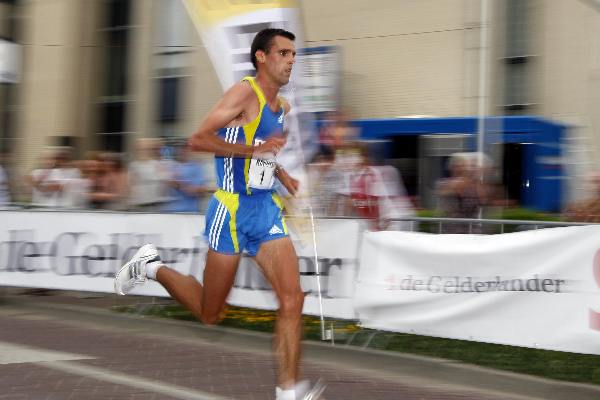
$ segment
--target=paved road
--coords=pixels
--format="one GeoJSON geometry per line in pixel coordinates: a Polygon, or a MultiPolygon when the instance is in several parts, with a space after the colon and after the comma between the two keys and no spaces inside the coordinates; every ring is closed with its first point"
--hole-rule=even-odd
{"type": "MultiPolygon", "coordinates": [[[[202,400],[237,399],[274,399],[275,367],[270,355],[270,335],[220,328],[208,328],[196,323],[118,314],[109,309],[124,300],[115,296],[84,297],[73,293],[61,293],[48,296],[17,295],[14,290],[6,291],[0,297],[0,399],[145,399],[198,399],[202,400]]],[[[564,383],[499,372],[450,361],[307,342],[302,365],[303,376],[312,380],[322,377],[327,383],[324,399],[421,400],[512,400],[590,400],[600,398],[600,387],[564,383]]]]}

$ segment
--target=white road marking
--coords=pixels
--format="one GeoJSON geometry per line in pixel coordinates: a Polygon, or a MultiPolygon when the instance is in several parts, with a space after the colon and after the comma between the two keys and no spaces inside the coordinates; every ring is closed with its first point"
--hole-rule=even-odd
{"type": "Polygon", "coordinates": [[[41,362],[62,361],[88,359],[96,358],[89,356],[55,351],[30,347],[3,342],[0,342],[0,364],[9,364],[22,363],[41,362]]]}
{"type": "Polygon", "coordinates": [[[108,382],[142,389],[166,395],[173,398],[188,400],[228,400],[227,398],[204,392],[190,389],[180,386],[163,383],[151,380],[138,376],[126,375],[121,372],[115,372],[107,369],[90,366],[79,363],[67,361],[53,361],[49,362],[41,362],[37,364],[50,368],[68,373],[87,377],[108,382]]]}
{"type": "Polygon", "coordinates": [[[92,356],[48,350],[4,342],[0,342],[0,364],[34,363],[47,368],[112,383],[133,387],[166,395],[173,398],[188,400],[228,400],[227,398],[212,394],[179,386],[160,382],[133,375],[128,375],[108,369],[85,365],[73,360],[95,359],[92,356]]]}

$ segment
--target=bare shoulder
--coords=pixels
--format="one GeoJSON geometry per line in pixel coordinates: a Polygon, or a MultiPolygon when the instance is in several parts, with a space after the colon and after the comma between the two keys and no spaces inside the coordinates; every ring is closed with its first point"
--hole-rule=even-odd
{"type": "Polygon", "coordinates": [[[222,100],[228,103],[245,104],[250,101],[255,97],[252,89],[250,85],[246,82],[242,81],[235,84],[226,91],[222,98],[222,100]]]}
{"type": "Polygon", "coordinates": [[[287,114],[290,112],[291,108],[291,106],[289,102],[285,98],[280,96],[280,100],[284,108],[284,113],[287,114]]]}
{"type": "Polygon", "coordinates": [[[214,125],[219,128],[225,126],[242,115],[249,112],[253,107],[254,102],[258,104],[253,91],[249,84],[244,82],[240,82],[235,84],[227,90],[216,104],[211,110],[206,118],[212,121],[211,126],[214,125]]]}

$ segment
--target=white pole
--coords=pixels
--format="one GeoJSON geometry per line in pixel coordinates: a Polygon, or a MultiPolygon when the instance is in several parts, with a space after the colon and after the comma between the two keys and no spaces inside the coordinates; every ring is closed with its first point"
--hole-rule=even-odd
{"type": "Polygon", "coordinates": [[[487,66],[488,34],[488,14],[489,0],[481,0],[481,16],[480,39],[479,87],[478,106],[478,135],[477,140],[478,162],[481,167],[484,161],[485,141],[485,123],[487,96],[487,66]]]}
{"type": "MultiPolygon", "coordinates": [[[[315,271],[317,275],[317,283],[318,297],[320,318],[321,332],[321,340],[326,340],[329,338],[326,334],[324,314],[321,281],[321,272],[319,264],[317,244],[316,233],[313,210],[309,199],[309,209],[311,225],[313,245],[315,267],[315,271]]],[[[330,333],[332,339],[333,337],[333,330],[330,333]]]]}

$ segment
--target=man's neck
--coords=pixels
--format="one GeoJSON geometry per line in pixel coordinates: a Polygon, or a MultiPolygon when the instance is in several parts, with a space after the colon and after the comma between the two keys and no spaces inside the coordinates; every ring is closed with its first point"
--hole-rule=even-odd
{"type": "Polygon", "coordinates": [[[265,75],[258,72],[255,79],[258,84],[263,92],[265,99],[269,104],[275,101],[278,95],[280,87],[279,85],[273,82],[265,75]]]}

